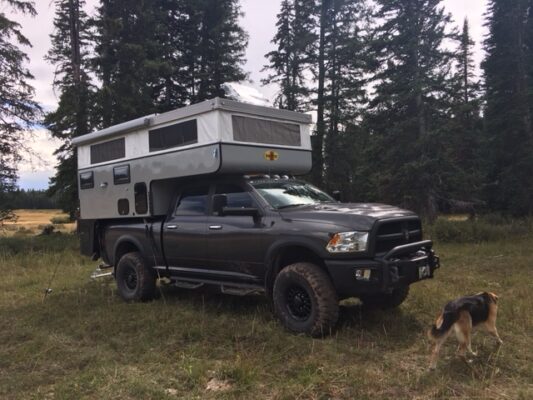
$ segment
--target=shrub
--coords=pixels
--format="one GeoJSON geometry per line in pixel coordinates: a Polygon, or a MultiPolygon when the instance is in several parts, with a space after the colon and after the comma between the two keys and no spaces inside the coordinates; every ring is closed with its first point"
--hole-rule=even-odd
{"type": "Polygon", "coordinates": [[[445,217],[441,217],[432,225],[428,227],[428,235],[439,242],[450,242],[459,243],[497,241],[509,237],[526,235],[532,232],[532,221],[529,219],[517,220],[509,219],[503,216],[489,215],[473,220],[467,220],[463,221],[451,220],[445,217]]]}
{"type": "Polygon", "coordinates": [[[57,224],[67,224],[72,222],[68,216],[55,216],[50,220],[52,224],[56,225],[57,224]]]}

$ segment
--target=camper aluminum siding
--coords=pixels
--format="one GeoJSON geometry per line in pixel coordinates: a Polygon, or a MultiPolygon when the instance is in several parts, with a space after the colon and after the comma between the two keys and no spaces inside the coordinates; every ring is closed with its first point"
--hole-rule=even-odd
{"type": "Polygon", "coordinates": [[[78,149],[78,176],[81,219],[100,219],[142,217],[166,214],[171,188],[168,187],[175,178],[216,173],[226,174],[237,173],[283,173],[297,175],[307,173],[311,168],[310,116],[289,111],[246,104],[224,99],[218,98],[158,115],[144,117],[73,139],[73,143],[78,149]]]}

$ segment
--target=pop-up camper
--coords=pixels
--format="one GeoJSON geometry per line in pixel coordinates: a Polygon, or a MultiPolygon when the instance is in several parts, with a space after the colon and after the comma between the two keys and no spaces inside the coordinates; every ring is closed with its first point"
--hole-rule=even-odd
{"type": "Polygon", "coordinates": [[[262,173],[298,175],[307,173],[311,168],[310,115],[248,104],[219,98],[207,101],[158,115],[151,115],[114,126],[74,139],[73,143],[78,149],[79,192],[81,220],[94,220],[154,216],[166,214],[170,198],[175,188],[172,183],[178,178],[210,174],[247,174],[262,173]]]}

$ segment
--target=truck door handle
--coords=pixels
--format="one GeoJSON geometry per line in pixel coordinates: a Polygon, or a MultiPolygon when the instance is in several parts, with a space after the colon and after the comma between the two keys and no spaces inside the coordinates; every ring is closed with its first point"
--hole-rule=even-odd
{"type": "Polygon", "coordinates": [[[220,225],[210,225],[209,228],[211,230],[222,230],[222,226],[220,225]]]}
{"type": "Polygon", "coordinates": [[[178,229],[178,225],[173,225],[174,224],[170,225],[167,225],[166,227],[167,229],[172,230],[178,229]]]}

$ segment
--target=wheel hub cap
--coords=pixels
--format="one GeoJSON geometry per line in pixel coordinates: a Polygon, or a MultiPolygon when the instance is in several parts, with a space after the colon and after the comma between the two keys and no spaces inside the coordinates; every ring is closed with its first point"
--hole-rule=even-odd
{"type": "Polygon", "coordinates": [[[299,320],[306,320],[311,314],[312,305],[310,296],[302,287],[296,286],[291,286],[287,291],[286,295],[288,310],[292,317],[299,320]]]}

